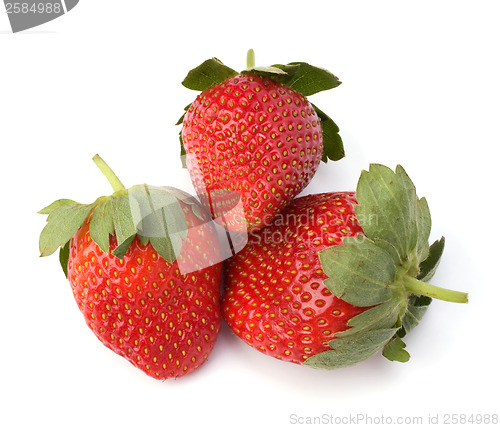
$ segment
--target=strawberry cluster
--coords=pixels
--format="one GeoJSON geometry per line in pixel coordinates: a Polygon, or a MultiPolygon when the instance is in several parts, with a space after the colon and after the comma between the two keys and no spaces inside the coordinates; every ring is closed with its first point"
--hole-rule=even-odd
{"type": "Polygon", "coordinates": [[[404,362],[410,358],[402,339],[420,322],[433,298],[454,302],[467,302],[467,294],[437,287],[428,283],[437,269],[444,247],[444,237],[429,246],[431,219],[426,200],[417,196],[414,184],[400,165],[394,171],[377,163],[361,173],[355,192],[333,192],[297,197],[314,176],[321,161],[338,160],[344,156],[343,143],[336,123],[306,98],[315,93],[337,87],[341,82],[332,73],[303,62],[255,68],[253,50],[248,53],[248,68],[239,74],[214,57],[189,72],[182,85],[201,92],[180,118],[181,157],[190,174],[199,200],[173,187],[134,186],[127,189],[99,156],[93,158],[114,189],[113,195],[100,197],[89,205],[61,198],[39,212],[49,216],[40,237],[40,255],[47,256],[59,249],[61,265],[71,285],[76,302],[88,326],[105,346],[122,356],[150,376],[158,379],[177,378],[193,371],[206,361],[217,339],[223,317],[235,335],[259,351],[279,359],[316,368],[331,369],[354,365],[381,351],[387,359],[404,362]],[[232,256],[227,261],[218,228],[233,239],[232,256]],[[240,247],[233,245],[236,239],[249,242],[240,247]]]}

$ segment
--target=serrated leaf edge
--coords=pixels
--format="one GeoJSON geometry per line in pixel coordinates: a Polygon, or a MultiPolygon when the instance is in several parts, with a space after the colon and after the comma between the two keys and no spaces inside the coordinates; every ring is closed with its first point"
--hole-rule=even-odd
{"type": "MultiPolygon", "coordinates": [[[[388,322],[393,323],[392,327],[393,335],[388,341],[379,344],[378,350],[383,349],[383,353],[388,359],[404,362],[409,360],[409,353],[404,349],[406,345],[401,339],[406,333],[404,325],[413,328],[418,324],[424,315],[432,299],[429,298],[417,305],[423,296],[408,293],[404,288],[392,287],[393,295],[389,301],[394,303],[381,302],[359,315],[349,320],[347,330],[337,333],[329,345],[332,349],[311,357],[310,365],[314,366],[316,361],[322,361],[323,369],[325,361],[335,361],[334,352],[341,344],[345,362],[345,354],[349,352],[349,342],[342,342],[342,340],[351,337],[355,340],[357,334],[386,330],[388,326],[383,323],[384,316],[388,316],[388,322]],[[386,305],[392,315],[386,314],[378,314],[377,311],[382,305],[386,305]],[[371,312],[378,316],[372,320],[367,314],[371,312]],[[370,321],[367,325],[359,324],[360,320],[370,321]]],[[[415,270],[409,263],[418,262],[417,267],[421,267],[422,262],[420,258],[433,256],[435,259],[433,265],[438,265],[440,256],[431,250],[426,253],[425,248],[428,243],[428,236],[430,232],[430,215],[425,198],[417,199],[415,187],[403,168],[399,164],[394,171],[382,165],[372,163],[368,171],[363,171],[360,178],[360,182],[370,174],[370,178],[376,177],[384,183],[387,192],[392,193],[392,188],[386,184],[382,172],[388,173],[403,186],[402,193],[407,195],[403,198],[406,204],[415,202],[415,217],[411,220],[416,223],[408,226],[408,228],[417,227],[417,236],[411,242],[412,249],[398,242],[404,253],[399,252],[391,243],[371,234],[372,240],[376,240],[380,244],[394,249],[396,256],[395,263],[399,265],[395,281],[403,280],[399,275],[408,275],[408,272],[417,274],[420,269],[415,270]],[[420,227],[421,216],[428,216],[429,220],[420,227]]],[[[359,356],[352,355],[353,364],[359,362],[359,356]]],[[[443,240],[434,243],[430,248],[444,244],[443,240]]],[[[328,288],[328,281],[335,272],[330,272],[329,278],[324,281],[328,288]]],[[[357,207],[356,213],[359,217],[361,202],[357,207]]],[[[338,299],[344,297],[331,290],[338,299]]],[[[372,198],[377,204],[379,199],[372,198]]],[[[435,250],[442,252],[442,247],[435,250]]],[[[336,368],[335,362],[331,368],[336,368]]],[[[370,237],[365,238],[370,242],[370,237]]],[[[348,240],[353,238],[343,238],[348,240]]]]}
{"type": "MultiPolygon", "coordinates": [[[[119,258],[123,258],[135,236],[139,236],[143,244],[150,242],[161,257],[170,262],[175,261],[175,255],[179,253],[183,237],[187,234],[187,230],[176,230],[183,225],[175,225],[174,237],[169,238],[167,234],[166,239],[174,239],[173,250],[165,254],[163,250],[165,246],[161,241],[161,237],[153,239],[140,235],[132,221],[132,217],[128,200],[128,191],[119,191],[108,197],[101,197],[91,204],[80,204],[68,199],[60,199],[39,211],[43,214],[48,214],[47,224],[42,231],[39,244],[41,256],[47,256],[60,249],[59,255],[61,266],[67,276],[67,265],[69,250],[69,242],[78,229],[90,218],[89,231],[92,223],[93,234],[92,238],[104,253],[109,253],[109,240],[106,246],[105,238],[101,237],[94,240],[97,226],[95,222],[105,221],[109,224],[103,227],[104,232],[117,236],[117,245],[112,254],[119,258]],[[82,210],[76,221],[71,222],[71,230],[67,230],[62,235],[58,235],[54,238],[49,238],[52,229],[56,228],[52,222],[60,216],[64,219],[63,210],[67,210],[71,207],[82,210]],[[94,217],[96,210],[103,218],[94,217]]],[[[190,195],[177,189],[164,187],[165,191],[170,191],[178,204],[181,200],[186,204],[190,204],[194,207],[196,203],[190,195]]],[[[193,212],[197,216],[201,216],[202,208],[193,212]]],[[[178,210],[182,211],[180,205],[178,210]]]]}

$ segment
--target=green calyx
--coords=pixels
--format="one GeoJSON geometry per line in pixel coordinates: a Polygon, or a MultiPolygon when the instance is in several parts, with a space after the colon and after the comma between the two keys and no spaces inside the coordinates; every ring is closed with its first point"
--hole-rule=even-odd
{"type": "MultiPolygon", "coordinates": [[[[164,260],[173,262],[180,251],[182,241],[187,235],[187,226],[184,212],[178,201],[182,201],[191,205],[195,204],[195,200],[180,190],[168,187],[156,187],[143,184],[126,189],[111,169],[97,154],[93,159],[113,187],[114,193],[109,196],[102,196],[90,204],[81,204],[69,199],[60,199],[38,212],[48,215],[47,223],[41,233],[39,241],[39,250],[42,257],[50,255],[60,248],[60,261],[66,275],[69,256],[69,245],[71,238],[90,216],[89,231],[92,239],[104,253],[110,253],[110,236],[115,235],[117,246],[111,253],[118,258],[123,258],[136,235],[144,245],[150,243],[164,260]]],[[[201,214],[198,207],[192,211],[201,214]]]]}
{"type": "MultiPolygon", "coordinates": [[[[240,73],[226,66],[217,58],[208,59],[199,66],[190,71],[182,83],[186,88],[198,91],[203,91],[211,87],[239,74],[251,74],[269,78],[290,88],[307,97],[322,91],[335,88],[341,84],[340,80],[333,74],[324,69],[316,67],[304,62],[293,62],[285,65],[281,64],[276,64],[269,67],[255,67],[255,52],[251,48],[247,54],[247,68],[240,73]]],[[[339,134],[339,128],[329,116],[314,105],[312,105],[321,121],[321,125],[323,133],[323,154],[322,159],[325,163],[329,160],[336,161],[342,159],[345,155],[342,139],[339,134]]],[[[185,149],[180,135],[181,151],[181,160],[185,154],[185,149]]],[[[176,124],[182,124],[185,112],[176,124]]],[[[185,108],[187,112],[189,105],[185,108]]],[[[185,163],[183,159],[183,167],[185,163]]]]}
{"type": "Polygon", "coordinates": [[[402,338],[420,322],[433,298],[459,303],[468,303],[468,294],[441,288],[428,283],[436,271],[444,249],[444,237],[429,246],[428,240],[431,228],[431,217],[425,198],[418,199],[414,185],[402,167],[398,165],[395,172],[384,166],[375,164],[361,174],[356,191],[358,205],[354,208],[365,235],[345,238],[342,246],[333,246],[319,253],[322,267],[328,277],[324,282],[328,289],[336,296],[351,304],[368,309],[348,322],[349,329],[337,334],[329,344],[332,349],[316,355],[306,360],[305,364],[317,368],[331,369],[355,365],[382,349],[385,357],[392,361],[407,362],[410,357],[402,338]]]}

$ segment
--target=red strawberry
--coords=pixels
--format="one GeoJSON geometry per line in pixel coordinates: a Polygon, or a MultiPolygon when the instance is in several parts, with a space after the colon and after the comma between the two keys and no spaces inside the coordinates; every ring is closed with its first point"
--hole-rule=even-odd
{"type": "Polygon", "coordinates": [[[426,283],[433,275],[443,250],[443,239],[429,247],[430,217],[425,199],[418,199],[413,184],[399,165],[395,173],[380,165],[372,165],[369,172],[362,173],[355,196],[353,192],[316,194],[295,199],[270,225],[252,234],[246,247],[229,261],[226,267],[227,285],[223,303],[223,315],[234,333],[253,347],[278,359],[319,368],[336,368],[356,364],[383,348],[385,356],[392,360],[407,361],[409,357],[401,338],[419,322],[433,297],[464,303],[468,295],[439,288],[426,283]]]}
{"type": "Polygon", "coordinates": [[[220,328],[220,295],[221,267],[217,237],[210,218],[195,199],[174,188],[157,188],[145,185],[132,187],[127,191],[100,158],[96,157],[96,162],[113,184],[115,192],[112,196],[99,198],[93,204],[84,205],[68,200],[59,200],[40,212],[49,215],[48,222],[40,237],[41,256],[49,255],[61,246],[61,262],[69,280],[76,301],[88,325],[103,344],[129,361],[148,375],[158,379],[183,376],[203,364],[212,350],[220,328]]]}
{"type": "Polygon", "coordinates": [[[340,245],[344,236],[355,236],[363,231],[355,217],[353,206],[356,202],[353,193],[324,193],[297,198],[277,217],[272,225],[252,234],[247,246],[228,263],[226,271],[228,286],[223,305],[225,319],[236,334],[254,347],[271,356],[296,363],[302,363],[310,356],[329,349],[328,343],[337,332],[346,330],[348,321],[362,312],[362,308],[355,307],[334,296],[322,282],[327,278],[322,269],[317,252],[333,245],[340,245]]]}
{"type": "Polygon", "coordinates": [[[250,68],[240,74],[223,65],[220,61],[214,59],[207,61],[189,73],[183,84],[189,88],[203,91],[188,108],[183,118],[182,137],[183,149],[187,155],[187,166],[196,190],[205,204],[210,207],[213,217],[219,218],[228,229],[239,231],[258,229],[266,224],[298,194],[305,188],[314,175],[321,160],[339,160],[344,154],[337,127],[331,119],[308,101],[305,97],[319,91],[335,87],[341,84],[333,74],[305,63],[294,63],[264,68],[250,68]]]}

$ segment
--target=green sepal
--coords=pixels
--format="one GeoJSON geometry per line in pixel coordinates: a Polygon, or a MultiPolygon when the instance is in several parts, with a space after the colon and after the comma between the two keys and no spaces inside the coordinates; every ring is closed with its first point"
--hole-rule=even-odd
{"type": "Polygon", "coordinates": [[[416,254],[416,257],[419,261],[427,259],[429,254],[429,240],[431,229],[431,217],[427,201],[424,197],[417,199],[416,205],[417,207],[416,219],[417,231],[417,245],[415,250],[416,254]]]}
{"type": "MultiPolygon", "coordinates": [[[[41,256],[47,256],[52,254],[60,247],[64,246],[81,226],[93,208],[93,204],[87,205],[77,203],[71,204],[64,203],[57,206],[49,205],[52,208],[47,219],[47,223],[41,233],[39,240],[39,248],[41,256]]],[[[41,211],[47,211],[47,208],[41,211]]]]}
{"type": "Polygon", "coordinates": [[[109,244],[110,236],[114,234],[114,225],[112,216],[106,214],[111,210],[112,210],[110,198],[105,198],[101,203],[97,205],[93,212],[89,226],[89,230],[91,238],[99,247],[104,253],[109,253],[109,244]]]}
{"type": "Polygon", "coordinates": [[[177,255],[180,251],[180,249],[182,242],[179,238],[174,236],[169,239],[159,238],[150,238],[149,241],[155,250],[167,261],[172,262],[176,259],[177,255]]]}
{"type": "MultiPolygon", "coordinates": [[[[116,236],[117,245],[112,254],[123,259],[136,235],[145,246],[149,242],[162,258],[170,262],[174,261],[180,252],[183,240],[187,235],[187,225],[183,209],[179,203],[180,199],[194,208],[196,202],[186,194],[173,188],[158,188],[141,184],[126,190],[119,190],[110,196],[98,198],[93,204],[83,205],[67,199],[59,200],[40,211],[44,213],[49,213],[46,224],[40,236],[39,244],[41,256],[48,256],[60,248],[60,262],[66,276],[69,257],[69,243],[71,238],[90,215],[89,231],[92,239],[105,254],[110,252],[110,236],[116,236]]],[[[201,215],[201,209],[193,209],[194,215],[201,215]]]]}
{"type": "Polygon", "coordinates": [[[408,305],[404,315],[402,319],[402,325],[397,334],[401,338],[405,336],[414,328],[419,324],[426,312],[428,308],[432,301],[432,298],[426,296],[416,295],[414,294],[409,297],[408,301],[408,305]]]}
{"type": "Polygon", "coordinates": [[[332,89],[338,87],[342,82],[332,73],[322,68],[316,67],[304,62],[291,62],[290,64],[284,65],[277,64],[272,67],[286,71],[286,75],[278,77],[276,80],[307,97],[322,91],[332,89]]]}
{"type": "MultiPolygon", "coordinates": [[[[268,78],[285,85],[307,97],[319,92],[335,88],[342,83],[337,76],[325,69],[313,66],[305,62],[293,62],[285,65],[277,64],[266,67],[257,67],[253,66],[242,71],[241,74],[250,74],[268,78]]],[[[189,72],[182,84],[189,89],[203,91],[234,76],[239,75],[236,71],[226,66],[215,57],[204,62],[199,66],[189,72]]],[[[343,143],[338,127],[331,118],[315,106],[313,106],[321,121],[324,148],[321,160],[326,163],[329,159],[335,161],[342,159],[345,155],[343,143]]],[[[179,135],[180,147],[180,155],[183,168],[186,168],[186,154],[181,131],[179,135]]],[[[177,121],[176,125],[182,124],[185,113],[177,121]]],[[[186,106],[185,112],[190,107],[186,106]]]]}
{"type": "Polygon", "coordinates": [[[241,74],[249,74],[267,78],[271,79],[279,83],[286,84],[285,82],[291,80],[292,76],[297,72],[300,67],[299,65],[284,65],[276,64],[276,65],[265,67],[254,67],[248,68],[242,71],[241,74]]]}
{"type": "Polygon", "coordinates": [[[222,82],[229,78],[237,75],[238,73],[234,70],[228,67],[216,58],[212,58],[203,62],[202,64],[190,71],[181,84],[189,89],[200,91],[202,91],[222,82]]]}
{"type": "Polygon", "coordinates": [[[445,242],[445,238],[441,236],[441,240],[437,240],[429,247],[428,257],[424,261],[420,263],[419,268],[419,274],[415,277],[422,281],[427,282],[433,277],[438,267],[444,250],[445,242]]]}
{"type": "Polygon", "coordinates": [[[353,318],[348,323],[349,328],[346,330],[338,333],[334,336],[338,338],[356,334],[362,331],[395,328],[400,328],[401,324],[400,317],[401,311],[404,310],[404,302],[400,299],[391,299],[383,303],[376,305],[353,318]]]}
{"type": "Polygon", "coordinates": [[[406,362],[410,360],[410,354],[404,349],[406,345],[399,336],[395,336],[384,346],[383,350],[382,355],[386,358],[391,361],[406,362]]]}
{"type": "Polygon", "coordinates": [[[339,128],[333,120],[315,105],[311,103],[318,116],[320,119],[320,124],[322,129],[323,143],[322,161],[326,163],[329,159],[333,161],[337,161],[341,159],[345,156],[345,153],[342,139],[339,133],[339,128]]]}
{"type": "Polygon", "coordinates": [[[59,199],[54,202],[48,206],[37,212],[40,214],[47,214],[47,215],[51,213],[58,208],[63,206],[74,205],[78,205],[78,202],[68,199],[59,199]]]}
{"type": "MultiPolygon", "coordinates": [[[[186,153],[184,144],[182,136],[182,127],[179,133],[180,151],[180,155],[182,166],[182,168],[187,168],[186,157],[186,153]]],[[[184,108],[184,112],[177,122],[176,125],[180,125],[182,124],[187,111],[188,111],[191,105],[191,103],[184,108]]]]}
{"type": "Polygon", "coordinates": [[[122,244],[129,241],[131,237],[135,236],[137,232],[136,225],[133,220],[129,197],[128,193],[123,193],[121,191],[119,195],[114,194],[110,200],[110,207],[109,214],[112,219],[118,247],[122,246],[122,244]]]}
{"type": "Polygon", "coordinates": [[[184,112],[180,118],[178,120],[175,125],[180,125],[182,124],[186,113],[189,109],[192,104],[193,103],[189,103],[184,109],[184,112]]]}
{"type": "Polygon", "coordinates": [[[69,247],[70,242],[69,241],[62,247],[61,248],[59,254],[59,260],[64,273],[67,278],[68,275],[68,265],[70,252],[69,247]]]}
{"type": "Polygon", "coordinates": [[[133,235],[132,235],[126,239],[113,250],[112,254],[116,257],[120,259],[124,259],[123,258],[127,253],[129,249],[131,244],[137,235],[135,234],[133,235]]]}
{"type": "Polygon", "coordinates": [[[412,253],[425,254],[425,245],[428,245],[428,238],[430,230],[430,217],[426,203],[417,197],[415,187],[402,167],[397,165],[395,172],[389,168],[382,165],[372,164],[368,171],[363,171],[358,182],[356,193],[359,205],[355,207],[356,215],[365,233],[369,238],[387,241],[395,247],[402,259],[408,259],[412,253]]]}
{"type": "Polygon", "coordinates": [[[186,152],[182,136],[182,130],[179,134],[180,150],[180,156],[181,160],[182,168],[187,168],[186,153],[186,152]]]}
{"type": "Polygon", "coordinates": [[[277,67],[271,66],[265,66],[263,67],[255,67],[248,69],[244,70],[241,74],[248,74],[264,76],[274,78],[272,79],[280,80],[281,77],[286,79],[289,75],[288,71],[277,67]]]}
{"type": "Polygon", "coordinates": [[[389,247],[385,248],[361,235],[357,237],[348,237],[343,240],[343,245],[332,246],[319,253],[320,262],[325,273],[328,277],[324,282],[327,287],[332,293],[350,304],[362,307],[366,307],[376,305],[391,299],[393,292],[390,287],[394,282],[397,271],[397,253],[389,251],[389,247]]]}
{"type": "Polygon", "coordinates": [[[376,330],[365,331],[355,335],[350,335],[346,337],[332,340],[328,343],[333,349],[315,355],[307,359],[304,364],[310,367],[329,370],[347,367],[357,364],[369,358],[379,351],[394,335],[397,329],[382,329],[376,330]]]}
{"type": "Polygon", "coordinates": [[[186,114],[186,113],[185,111],[175,124],[177,127],[177,125],[181,125],[183,122],[184,118],[186,114]]]}
{"type": "Polygon", "coordinates": [[[437,268],[444,246],[444,237],[429,247],[428,241],[431,225],[430,213],[425,198],[418,198],[413,184],[402,167],[398,166],[394,171],[382,165],[370,165],[369,171],[362,171],[356,192],[359,205],[355,206],[356,214],[365,235],[344,238],[341,246],[333,246],[319,252],[321,265],[328,278],[323,283],[336,297],[359,307],[368,307],[364,312],[349,320],[347,330],[337,333],[329,345],[333,349],[319,354],[306,360],[306,364],[322,368],[336,368],[354,364],[382,349],[384,356],[393,361],[408,362],[409,355],[401,338],[418,325],[434,297],[451,302],[467,303],[467,294],[437,287],[427,283],[437,268]],[[372,342],[367,346],[368,337],[372,342]]]}
{"type": "Polygon", "coordinates": [[[143,243],[150,242],[153,247],[164,259],[170,262],[174,261],[181,250],[182,240],[186,238],[187,234],[187,225],[184,212],[179,204],[183,194],[177,191],[177,189],[164,187],[162,188],[144,185],[139,186],[135,186],[129,190],[131,211],[137,233],[143,243]]]}
{"type": "Polygon", "coordinates": [[[316,67],[304,62],[293,62],[285,65],[281,64],[276,64],[269,67],[255,67],[242,71],[242,74],[251,74],[269,78],[289,87],[294,90],[307,97],[316,93],[338,87],[341,83],[339,79],[332,73],[322,68],[316,67]]]}

